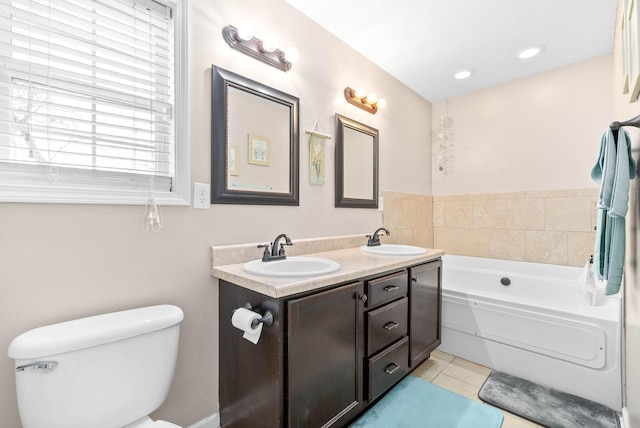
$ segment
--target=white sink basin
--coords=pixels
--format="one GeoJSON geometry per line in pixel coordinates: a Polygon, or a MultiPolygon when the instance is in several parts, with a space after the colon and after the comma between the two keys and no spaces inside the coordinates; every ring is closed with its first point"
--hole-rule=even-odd
{"type": "Polygon", "coordinates": [[[338,271],[341,265],[335,261],[321,258],[298,256],[296,257],[288,257],[287,259],[267,262],[262,262],[262,260],[255,260],[248,262],[244,265],[244,270],[248,273],[261,276],[286,278],[307,277],[324,275],[338,271]]]}
{"type": "Polygon", "coordinates": [[[373,254],[380,255],[403,256],[408,256],[425,254],[428,252],[425,248],[414,246],[409,245],[393,244],[381,244],[380,246],[376,246],[370,247],[365,245],[365,246],[360,247],[362,251],[373,254]]]}

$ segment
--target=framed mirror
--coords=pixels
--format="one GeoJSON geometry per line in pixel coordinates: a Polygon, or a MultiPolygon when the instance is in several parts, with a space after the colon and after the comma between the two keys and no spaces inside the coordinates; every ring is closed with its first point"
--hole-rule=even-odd
{"type": "Polygon", "coordinates": [[[212,126],[211,199],[213,204],[299,205],[299,99],[293,96],[218,67],[212,65],[212,126]]]}
{"type": "Polygon", "coordinates": [[[335,207],[364,208],[378,208],[378,177],[379,137],[378,130],[340,115],[336,113],[336,153],[335,207]]]}

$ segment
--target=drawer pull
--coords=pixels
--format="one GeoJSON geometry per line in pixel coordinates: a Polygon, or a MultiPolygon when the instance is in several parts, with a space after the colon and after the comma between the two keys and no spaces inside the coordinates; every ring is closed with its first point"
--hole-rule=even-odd
{"type": "Polygon", "coordinates": [[[392,321],[393,322],[389,322],[384,325],[383,328],[387,330],[391,330],[399,326],[399,323],[392,321]]]}
{"type": "Polygon", "coordinates": [[[399,289],[401,287],[394,285],[388,285],[383,288],[383,290],[387,292],[391,292],[399,289]]]}
{"type": "Polygon", "coordinates": [[[395,363],[392,363],[385,367],[384,371],[389,374],[392,374],[396,372],[400,367],[399,365],[395,363]]]}

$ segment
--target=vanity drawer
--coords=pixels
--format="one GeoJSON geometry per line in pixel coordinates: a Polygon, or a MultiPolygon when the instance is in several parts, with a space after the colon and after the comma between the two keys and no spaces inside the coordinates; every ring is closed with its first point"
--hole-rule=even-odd
{"type": "Polygon", "coordinates": [[[406,271],[405,271],[372,280],[367,282],[367,291],[368,299],[366,303],[369,308],[374,307],[382,303],[396,299],[407,295],[408,285],[408,276],[406,271]]]}
{"type": "Polygon", "coordinates": [[[383,352],[368,360],[368,400],[371,402],[405,376],[408,372],[408,337],[406,337],[390,347],[383,352]]]}
{"type": "Polygon", "coordinates": [[[367,312],[367,355],[371,355],[408,334],[408,299],[405,297],[398,300],[371,311],[367,312]]]}

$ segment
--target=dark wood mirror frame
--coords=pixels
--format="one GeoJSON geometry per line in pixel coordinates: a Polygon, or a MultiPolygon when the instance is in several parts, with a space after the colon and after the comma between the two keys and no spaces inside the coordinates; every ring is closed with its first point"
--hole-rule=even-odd
{"type": "Polygon", "coordinates": [[[226,70],[212,65],[212,116],[211,177],[212,181],[211,192],[211,200],[213,204],[284,205],[299,206],[299,102],[298,98],[226,70]],[[228,90],[231,87],[287,107],[289,111],[289,191],[280,193],[276,192],[264,192],[230,189],[228,185],[228,138],[227,140],[229,118],[228,105],[228,90]]]}
{"type": "Polygon", "coordinates": [[[335,171],[336,175],[335,184],[335,207],[360,208],[378,208],[378,174],[379,152],[379,135],[378,130],[340,115],[336,113],[336,138],[335,171]],[[373,163],[373,170],[371,199],[350,198],[345,195],[344,183],[345,179],[345,159],[344,155],[345,141],[345,129],[350,129],[368,135],[372,137],[373,163]]]}

